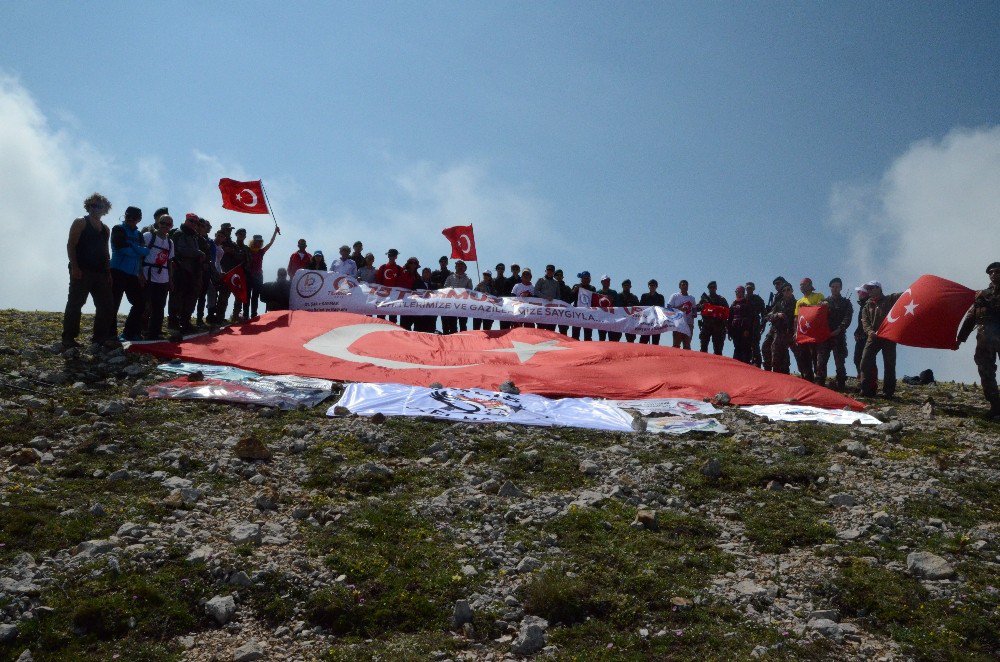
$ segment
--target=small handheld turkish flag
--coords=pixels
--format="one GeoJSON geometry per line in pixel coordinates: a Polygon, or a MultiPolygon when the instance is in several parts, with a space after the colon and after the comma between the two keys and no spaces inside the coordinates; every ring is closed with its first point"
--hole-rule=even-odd
{"type": "Polygon", "coordinates": [[[877,332],[877,336],[900,344],[917,347],[947,349],[954,349],[959,325],[964,315],[973,304],[975,297],[974,291],[960,284],[932,275],[923,275],[906,289],[892,307],[877,332]]]}
{"type": "Polygon", "coordinates": [[[222,195],[222,206],[226,209],[239,212],[255,214],[265,214],[269,212],[260,180],[245,182],[224,178],[219,180],[219,188],[222,195]]]}
{"type": "Polygon", "coordinates": [[[729,316],[729,310],[728,306],[717,305],[705,303],[701,305],[701,314],[703,318],[710,319],[728,320],[729,316]]]}
{"type": "Polygon", "coordinates": [[[451,242],[452,248],[451,258],[473,261],[477,261],[476,245],[473,230],[473,226],[471,224],[467,226],[454,226],[443,230],[442,233],[451,242]]]}
{"type": "Polygon", "coordinates": [[[222,281],[230,290],[241,303],[246,304],[248,300],[248,293],[245,273],[241,264],[226,272],[222,277],[222,281]]]}
{"type": "Polygon", "coordinates": [[[821,305],[815,306],[800,306],[796,332],[796,344],[818,344],[827,340],[831,335],[828,319],[828,307],[821,305]]]}

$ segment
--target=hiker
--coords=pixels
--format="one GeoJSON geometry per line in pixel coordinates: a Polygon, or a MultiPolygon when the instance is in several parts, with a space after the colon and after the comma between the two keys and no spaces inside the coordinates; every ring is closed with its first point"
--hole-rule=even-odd
{"type": "Polygon", "coordinates": [[[91,341],[96,344],[112,347],[121,345],[111,333],[113,328],[113,299],[111,285],[109,243],[110,231],[101,218],[110,212],[111,204],[107,197],[95,192],[84,201],[85,216],[76,218],[71,224],[67,245],[69,280],[69,288],[63,321],[62,344],[64,348],[80,347],[76,339],[80,332],[81,313],[88,296],[93,299],[96,313],[91,341]]]}

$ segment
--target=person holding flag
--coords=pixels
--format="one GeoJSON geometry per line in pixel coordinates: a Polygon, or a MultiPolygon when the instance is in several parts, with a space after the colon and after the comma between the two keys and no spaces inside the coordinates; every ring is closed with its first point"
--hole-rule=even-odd
{"type": "MultiPolygon", "coordinates": [[[[817,343],[795,343],[793,350],[801,377],[811,382],[815,381],[817,357],[817,343]]],[[[795,314],[797,319],[801,307],[820,305],[825,301],[825,295],[815,290],[812,283],[811,278],[806,277],[801,280],[800,287],[803,296],[796,301],[795,314]]],[[[798,323],[796,318],[796,328],[798,323]]]]}
{"type": "Polygon", "coordinates": [[[883,392],[886,398],[893,399],[896,385],[895,365],[896,361],[896,342],[878,336],[877,332],[888,314],[902,293],[884,295],[880,282],[872,281],[868,283],[869,296],[861,314],[863,332],[867,339],[862,355],[861,366],[861,395],[868,397],[875,397],[878,386],[877,368],[876,359],[878,354],[882,352],[884,369],[883,382],[883,392]]]}
{"type": "Polygon", "coordinates": [[[978,327],[974,358],[980,376],[984,397],[990,405],[990,411],[985,415],[987,419],[1000,420],[1000,390],[997,383],[997,357],[1000,352],[1000,262],[992,262],[986,270],[990,280],[990,285],[976,294],[972,309],[967,314],[958,334],[955,349],[967,340],[973,329],[978,327]]]}

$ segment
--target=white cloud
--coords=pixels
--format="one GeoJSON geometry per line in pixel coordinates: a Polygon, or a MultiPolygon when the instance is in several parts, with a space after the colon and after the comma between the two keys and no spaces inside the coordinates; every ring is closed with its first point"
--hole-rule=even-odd
{"type": "MultiPolygon", "coordinates": [[[[1000,258],[1000,244],[996,241],[1000,212],[1000,126],[976,129],[956,128],[939,140],[926,139],[915,143],[892,163],[878,183],[835,186],[831,194],[831,223],[847,232],[858,281],[879,278],[891,292],[901,290],[922,274],[932,273],[978,289],[986,285],[985,265],[1000,258]]],[[[944,378],[977,379],[971,356],[971,347],[967,346],[960,353],[907,349],[905,362],[914,369],[931,367],[944,378]]]]}

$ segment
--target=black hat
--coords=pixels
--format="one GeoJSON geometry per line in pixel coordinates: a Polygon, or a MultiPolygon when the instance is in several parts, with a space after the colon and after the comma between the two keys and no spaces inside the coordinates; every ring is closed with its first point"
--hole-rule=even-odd
{"type": "Polygon", "coordinates": [[[169,211],[167,207],[161,207],[156,210],[153,215],[154,220],[158,220],[161,216],[165,215],[169,215],[169,211]]]}
{"type": "Polygon", "coordinates": [[[986,269],[986,273],[989,274],[991,271],[1000,269],[1000,262],[994,262],[989,265],[988,265],[986,269]]]}
{"type": "Polygon", "coordinates": [[[628,285],[631,286],[631,281],[630,279],[626,279],[622,281],[622,286],[628,285]]]}
{"type": "Polygon", "coordinates": [[[713,288],[717,288],[717,284],[716,281],[712,280],[714,281],[710,281],[707,286],[709,289],[713,288]]]}
{"type": "Polygon", "coordinates": [[[140,208],[132,206],[126,208],[124,216],[125,220],[135,220],[137,221],[142,219],[142,212],[140,208]]]}
{"type": "Polygon", "coordinates": [[[225,222],[220,226],[219,230],[224,232],[231,231],[233,227],[231,223],[225,222]]]}
{"type": "Polygon", "coordinates": [[[389,256],[399,256],[399,252],[396,248],[392,248],[387,251],[386,255],[389,256]]]}
{"type": "Polygon", "coordinates": [[[838,277],[834,277],[829,283],[829,286],[831,286],[835,283],[842,285],[843,284],[842,279],[838,277]]]}
{"type": "Polygon", "coordinates": [[[246,229],[244,228],[240,228],[236,230],[236,234],[238,235],[242,235],[241,234],[245,236],[247,233],[246,229]]]}
{"type": "Polygon", "coordinates": [[[441,262],[446,262],[450,259],[446,256],[441,256],[438,261],[441,262]]]}

